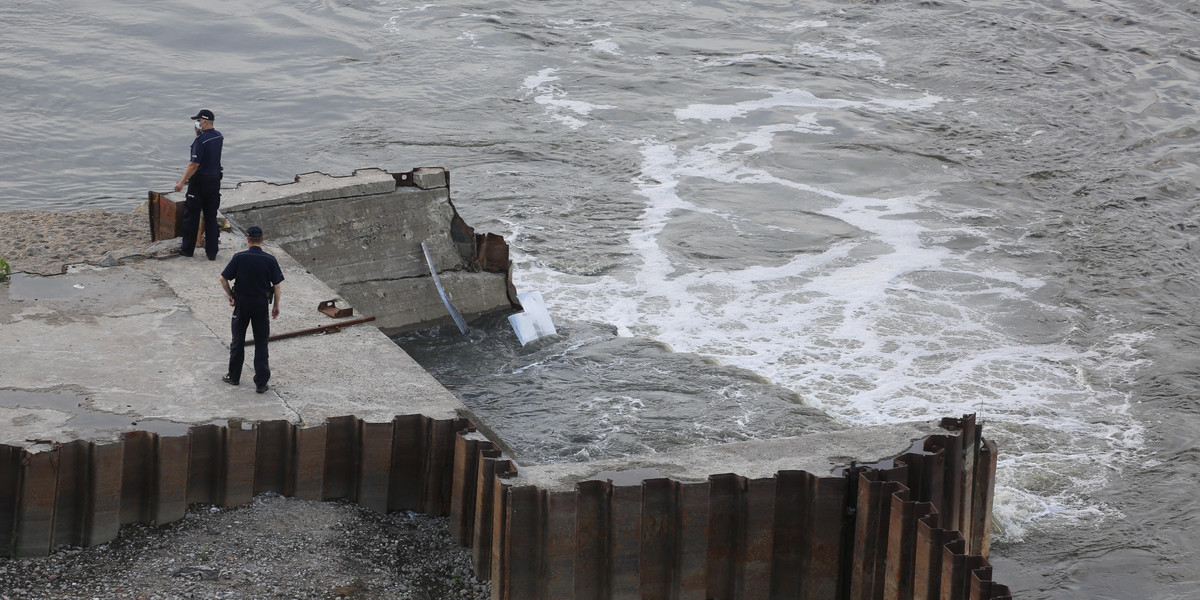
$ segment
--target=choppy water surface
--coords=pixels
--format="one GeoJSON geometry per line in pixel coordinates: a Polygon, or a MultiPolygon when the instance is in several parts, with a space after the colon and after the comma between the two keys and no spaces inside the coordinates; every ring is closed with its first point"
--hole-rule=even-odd
{"type": "Polygon", "coordinates": [[[289,181],[297,172],[435,166],[450,168],[456,205],[472,226],[504,235],[513,247],[519,290],[542,292],[562,335],[520,349],[502,321],[477,324],[469,339],[447,329],[399,341],[523,452],[540,460],[576,460],[704,443],[976,413],[1001,449],[993,564],[1021,598],[1189,598],[1200,580],[1194,531],[1197,409],[1196,160],[1200,11],[1185,3],[1151,1],[811,2],[591,2],[248,2],[217,7],[191,2],[50,2],[0,4],[0,95],[6,114],[0,133],[0,208],[129,208],[175,181],[186,161],[191,113],[211,107],[226,138],[227,181],[289,181]]]}

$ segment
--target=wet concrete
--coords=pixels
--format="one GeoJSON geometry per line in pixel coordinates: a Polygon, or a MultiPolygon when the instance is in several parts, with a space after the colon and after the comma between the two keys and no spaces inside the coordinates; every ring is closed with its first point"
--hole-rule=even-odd
{"type": "MultiPolygon", "coordinates": [[[[220,381],[227,368],[231,310],[216,278],[231,256],[246,247],[241,233],[222,233],[219,259],[210,262],[202,256],[133,260],[114,267],[71,266],[65,274],[46,277],[16,273],[0,286],[0,442],[37,451],[50,443],[82,439],[100,442],[116,440],[122,431],[170,429],[191,425],[241,423],[283,419],[302,425],[319,425],[329,416],[356,415],[369,421],[386,421],[399,414],[422,414],[435,418],[452,418],[466,411],[462,404],[382,333],[368,324],[348,327],[336,333],[279,340],[270,344],[272,376],[270,392],[257,395],[250,381],[252,351],[248,349],[243,385],[234,388],[220,381]]],[[[272,322],[272,334],[313,328],[367,316],[359,313],[344,319],[332,319],[316,309],[323,300],[339,299],[339,307],[353,307],[268,240],[265,247],[279,258],[285,277],[280,318],[272,322]]]]}
{"type": "Polygon", "coordinates": [[[914,422],[858,429],[813,433],[796,437],[733,443],[584,463],[567,463],[523,466],[510,481],[513,485],[531,485],[550,490],[569,490],[582,481],[608,481],[617,486],[639,485],[646,480],[664,477],[683,482],[702,482],[714,474],[732,473],[751,478],[769,478],[781,471],[802,470],[820,476],[839,475],[853,463],[892,466],[892,458],[903,453],[905,448],[920,450],[914,441],[947,432],[931,422],[914,422]]]}
{"type": "MultiPolygon", "coordinates": [[[[0,410],[10,410],[18,412],[33,406],[42,409],[14,418],[14,424],[22,425],[31,422],[65,418],[60,425],[63,434],[76,439],[111,437],[113,433],[135,428],[167,436],[185,435],[190,425],[167,420],[147,419],[98,411],[90,409],[88,397],[69,392],[35,392],[0,390],[0,410]]],[[[27,443],[52,445],[55,440],[31,438],[23,441],[27,443]]]]}

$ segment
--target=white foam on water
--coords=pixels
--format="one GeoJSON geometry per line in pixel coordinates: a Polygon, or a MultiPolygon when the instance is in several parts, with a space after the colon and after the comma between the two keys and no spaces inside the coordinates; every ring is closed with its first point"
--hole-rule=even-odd
{"type": "Polygon", "coordinates": [[[822,20],[800,20],[790,22],[783,25],[777,25],[773,23],[766,23],[761,26],[767,29],[776,29],[784,31],[793,31],[803,29],[813,29],[829,27],[829,22],[822,20]]]}
{"type": "Polygon", "coordinates": [[[535,94],[533,100],[537,103],[546,107],[547,114],[553,119],[572,129],[578,129],[587,125],[587,121],[578,118],[579,115],[585,117],[595,110],[604,110],[616,108],[610,105],[598,104],[566,98],[567,94],[563,89],[551,84],[560,79],[556,74],[559,70],[555,68],[544,68],[534,75],[528,76],[523,80],[522,87],[530,94],[535,94]]]}
{"type": "Polygon", "coordinates": [[[612,21],[599,22],[581,21],[574,19],[549,19],[547,22],[547,27],[553,29],[573,29],[577,30],[600,29],[612,28],[612,21]]]}
{"type": "Polygon", "coordinates": [[[393,7],[398,13],[413,12],[420,12],[438,6],[437,4],[429,3],[409,6],[406,2],[383,1],[379,5],[384,6],[393,7]]]}
{"type": "Polygon", "coordinates": [[[825,110],[842,110],[854,108],[877,112],[900,111],[922,111],[927,110],[947,99],[926,93],[920,97],[903,99],[879,98],[864,101],[829,98],[822,98],[804,90],[760,86],[752,88],[743,88],[758,93],[766,92],[766,97],[743,101],[732,104],[693,104],[673,112],[678,120],[698,120],[704,124],[716,120],[727,121],[744,118],[751,113],[780,108],[796,107],[803,108],[815,108],[825,110]]]}
{"type": "Polygon", "coordinates": [[[553,68],[542,68],[537,74],[525,77],[522,83],[522,87],[531,90],[535,90],[553,81],[560,79],[554,75],[559,69],[553,68]]]}
{"type": "Polygon", "coordinates": [[[586,102],[574,100],[567,100],[563,98],[563,94],[549,93],[535,97],[536,102],[549,107],[566,110],[585,116],[589,115],[594,110],[601,110],[614,108],[614,106],[594,104],[586,102]]]}
{"type": "Polygon", "coordinates": [[[728,104],[694,104],[675,111],[679,121],[725,122],[709,142],[683,147],[650,139],[638,140],[643,160],[637,186],[647,205],[628,241],[641,264],[601,277],[570,276],[536,267],[527,276],[545,290],[553,313],[566,318],[614,324],[621,335],[655,338],[678,351],[695,352],[758,373],[840,419],[853,424],[874,425],[976,413],[1003,449],[1004,467],[999,473],[995,516],[1006,534],[1019,538],[1030,524],[1047,518],[1067,523],[1114,515],[1110,508],[1089,503],[1083,491],[1101,485],[1109,469],[1142,446],[1139,427],[1127,413],[1128,401],[1090,374],[1128,371],[1118,351],[1074,348],[1065,341],[1076,316],[1071,308],[1041,303],[1033,293],[1045,283],[1035,276],[998,269],[985,259],[988,248],[971,254],[928,242],[954,234],[986,238],[988,232],[966,225],[969,216],[939,204],[936,190],[890,197],[855,196],[785,179],[747,163],[746,157],[771,152],[775,136],[783,132],[820,136],[831,133],[814,112],[794,117],[795,123],[738,129],[736,121],[755,113],[797,107],[836,112],[849,109],[922,111],[947,100],[930,95],[861,101],[820,98],[804,90],[766,89],[765,97],[728,104]],[[723,270],[690,264],[684,270],[660,236],[673,219],[686,211],[715,214],[735,223],[744,217],[699,205],[678,193],[681,181],[698,179],[762,190],[763,198],[789,189],[805,209],[852,226],[865,234],[812,253],[799,253],[783,264],[723,270]]]}
{"type": "Polygon", "coordinates": [[[749,53],[745,53],[731,57],[698,57],[696,61],[706,67],[720,67],[748,63],[753,63],[762,60],[766,60],[781,63],[785,63],[790,61],[788,56],[777,54],[749,53]]]}
{"type": "Polygon", "coordinates": [[[620,56],[621,54],[619,45],[610,39],[593,40],[589,44],[594,51],[620,56]]]}
{"type": "Polygon", "coordinates": [[[384,29],[393,33],[403,33],[408,24],[404,21],[405,17],[405,13],[416,12],[421,12],[437,6],[436,4],[428,4],[409,6],[404,3],[384,1],[379,5],[392,8],[397,13],[389,18],[383,25],[384,29]]]}
{"type": "Polygon", "coordinates": [[[805,43],[798,43],[793,46],[793,51],[801,55],[819,58],[828,58],[841,61],[852,62],[862,61],[875,63],[881,68],[886,66],[885,60],[876,53],[866,52],[858,52],[846,50],[838,50],[830,49],[824,46],[805,43]]]}
{"type": "Polygon", "coordinates": [[[745,101],[732,104],[694,104],[674,111],[676,118],[680,120],[694,119],[706,123],[715,120],[728,121],[744,117],[751,112],[782,107],[796,107],[830,109],[842,109],[850,107],[863,107],[865,102],[820,98],[809,92],[803,90],[772,88],[746,88],[768,91],[768,97],[745,101]]]}

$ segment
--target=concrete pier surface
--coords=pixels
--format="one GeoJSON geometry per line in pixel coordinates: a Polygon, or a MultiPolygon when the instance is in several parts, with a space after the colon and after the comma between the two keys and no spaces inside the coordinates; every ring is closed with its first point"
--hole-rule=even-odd
{"type": "MultiPolygon", "coordinates": [[[[77,439],[101,443],[118,440],[122,432],[142,430],[165,435],[183,435],[191,425],[215,424],[248,428],[261,421],[286,420],[303,427],[321,425],[326,418],[353,415],[367,422],[387,422],[397,415],[421,414],[434,419],[465,417],[483,427],[466,407],[371,322],[350,325],[338,331],[271,341],[272,389],[257,395],[251,381],[253,349],[248,346],[242,386],[233,387],[220,381],[227,369],[231,310],[216,277],[234,252],[245,249],[245,238],[237,230],[221,233],[221,251],[215,262],[201,256],[137,259],[114,266],[71,265],[63,275],[43,276],[18,273],[0,285],[0,327],[5,343],[0,346],[0,443],[37,451],[77,439]]],[[[824,473],[853,461],[870,463],[903,453],[916,440],[942,431],[932,422],[816,434],[798,440],[751,442],[654,456],[654,463],[666,477],[701,478],[712,472],[757,473],[789,468],[824,473]]],[[[274,244],[268,231],[264,248],[278,258],[285,276],[280,317],[272,322],[273,335],[357,321],[369,315],[358,313],[336,320],[317,310],[321,302],[335,299],[337,308],[355,308],[274,244]]],[[[591,478],[596,472],[641,470],[644,459],[636,458],[548,467],[522,472],[535,480],[541,473],[568,481],[591,478]]]]}
{"type": "MultiPolygon", "coordinates": [[[[220,381],[227,369],[231,310],[216,277],[233,254],[245,248],[245,238],[237,230],[221,233],[221,250],[215,262],[201,256],[131,259],[114,266],[71,265],[63,275],[45,276],[16,273],[0,286],[0,365],[0,442],[34,452],[77,439],[101,443],[119,440],[122,431],[149,431],[163,435],[183,435],[189,426],[211,424],[248,428],[262,421],[286,420],[303,427],[322,425],[326,418],[353,415],[367,422],[387,422],[397,415],[421,414],[434,419],[465,417],[485,428],[466,407],[371,322],[348,326],[337,332],[293,337],[270,342],[272,377],[270,391],[257,395],[251,382],[253,349],[248,346],[242,386],[233,387],[220,381]]],[[[870,463],[903,453],[916,440],[942,431],[932,422],[818,434],[795,440],[754,442],[654,456],[654,466],[665,476],[700,479],[713,472],[766,473],[789,468],[826,473],[853,460],[870,463]]],[[[272,322],[272,335],[352,322],[370,316],[358,312],[336,320],[317,310],[321,302],[335,299],[337,308],[355,308],[271,241],[269,230],[264,248],[278,258],[285,276],[280,317],[272,322]]],[[[523,476],[573,482],[602,472],[646,469],[643,457],[594,463],[563,465],[522,471],[523,476]]]]}
{"type": "MultiPolygon", "coordinates": [[[[333,280],[351,299],[342,296],[285,248],[312,248],[322,237],[297,227],[274,243],[267,225],[265,249],[278,257],[284,276],[280,318],[272,321],[272,335],[326,331],[271,341],[272,388],[256,394],[246,362],[240,387],[225,385],[232,310],[217,279],[223,267],[246,243],[233,218],[216,261],[153,250],[68,267],[59,275],[16,274],[0,285],[0,540],[0,557],[44,557],[67,545],[103,549],[126,525],[178,523],[196,506],[240,507],[274,493],[304,500],[348,500],[378,513],[415,512],[447,520],[448,540],[470,549],[471,573],[489,584],[463,588],[468,595],[504,600],[570,597],[712,597],[885,598],[887,589],[901,590],[896,597],[1006,600],[1010,590],[992,580],[988,554],[997,447],[983,438],[973,416],[709,446],[587,463],[527,464],[385,334],[352,299],[392,311],[392,328],[428,321],[437,306],[427,293],[413,295],[420,308],[407,317],[393,306],[399,290],[430,287],[402,268],[381,288],[333,280]],[[335,318],[318,308],[330,301],[355,313],[335,318]]],[[[506,274],[493,272],[473,279],[467,269],[457,290],[490,289],[495,297],[480,312],[505,302],[506,274]]],[[[438,264],[484,255],[468,234],[454,239],[438,264]]],[[[375,262],[395,274],[412,241],[385,246],[375,262]]],[[[260,206],[240,211],[243,222],[283,223],[260,206]]],[[[354,263],[356,257],[322,249],[306,256],[354,263]]],[[[427,567],[439,572],[466,560],[461,556],[427,567]]],[[[106,574],[113,568],[101,549],[97,569],[106,574]]],[[[303,524],[286,534],[309,540],[303,524]]],[[[270,545],[271,533],[250,536],[270,545]]],[[[324,557],[301,553],[311,564],[324,557]]]]}
{"type": "MultiPolygon", "coordinates": [[[[233,226],[222,233],[217,261],[176,255],[179,237],[151,244],[151,238],[176,236],[183,210],[182,193],[150,194],[145,250],[113,248],[99,261],[96,250],[97,235],[104,216],[86,215],[87,232],[63,233],[63,218],[39,220],[55,230],[60,252],[76,251],[90,262],[64,265],[60,275],[40,276],[58,270],[54,263],[34,264],[32,257],[43,253],[35,219],[5,221],[9,238],[25,240],[6,248],[35,268],[0,284],[0,443],[37,451],[74,440],[116,442],[122,432],[142,430],[169,436],[186,434],[188,426],[215,424],[238,429],[283,419],[303,428],[322,425],[328,417],[353,416],[366,422],[387,422],[399,415],[422,415],[436,421],[464,417],[486,432],[487,427],[384,334],[449,322],[447,307],[434,288],[423,247],[426,243],[449,296],[468,318],[513,308],[512,266],[503,237],[477,233],[462,220],[450,199],[450,174],[442,168],[418,168],[404,173],[364,168],[344,177],[310,172],[285,183],[243,182],[222,192],[222,213],[233,226]],[[280,318],[271,322],[273,336],[373,318],[332,333],[284,338],[271,343],[271,391],[257,395],[250,380],[252,348],[248,347],[242,387],[232,387],[220,381],[227,368],[232,310],[216,278],[230,257],[247,246],[241,229],[260,225],[266,233],[265,248],[278,258],[285,274],[280,318]],[[350,317],[332,318],[317,307],[333,299],[336,307],[354,309],[350,317]]],[[[654,457],[664,476],[698,479],[715,472],[757,473],[799,468],[822,474],[853,461],[872,463],[905,452],[914,441],[941,432],[934,422],[808,435],[805,440],[730,444],[697,462],[695,450],[654,457]]],[[[638,458],[586,465],[558,466],[537,471],[566,485],[597,471],[641,470],[638,458]]],[[[502,439],[491,440],[510,455],[502,439]]],[[[112,218],[126,229],[129,219],[112,218]]]]}
{"type": "MultiPolygon", "coordinates": [[[[221,270],[234,252],[245,249],[245,238],[237,231],[221,233],[221,250],[215,262],[202,256],[126,260],[124,264],[107,267],[72,265],[64,274],[47,277],[16,273],[0,286],[0,443],[36,450],[50,449],[50,444],[78,439],[100,442],[115,441],[123,431],[143,430],[172,435],[184,434],[188,426],[213,423],[248,427],[255,422],[282,419],[304,426],[321,425],[327,417],[353,415],[369,421],[386,421],[403,414],[420,414],[439,419],[464,415],[464,405],[371,323],[349,326],[338,332],[276,340],[270,344],[272,375],[270,391],[258,395],[251,381],[253,348],[248,347],[242,386],[233,387],[220,381],[227,368],[232,310],[217,280],[221,270]]],[[[336,320],[317,310],[321,301],[336,300],[339,308],[353,307],[271,242],[269,231],[264,248],[279,259],[285,278],[279,318],[272,321],[272,335],[332,325],[369,316],[357,313],[336,320]]]]}

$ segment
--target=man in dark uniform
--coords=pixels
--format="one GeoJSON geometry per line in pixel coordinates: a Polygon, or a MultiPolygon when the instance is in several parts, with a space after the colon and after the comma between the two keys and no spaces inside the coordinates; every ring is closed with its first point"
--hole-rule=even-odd
{"type": "Polygon", "coordinates": [[[270,373],[268,354],[268,339],[270,335],[269,306],[271,319],[280,315],[281,283],[284,278],[276,258],[262,249],[263,233],[259,227],[250,227],[246,232],[247,250],[236,253],[221,273],[219,280],[233,308],[229,369],[222,381],[232,385],[239,385],[243,367],[245,335],[249,325],[252,330],[254,338],[254,379],[257,394],[267,392],[270,373]],[[230,281],[236,283],[231,289],[230,281]]]}
{"type": "Polygon", "coordinates": [[[204,248],[209,260],[215,260],[217,255],[219,234],[217,222],[217,213],[220,202],[220,182],[222,173],[221,158],[223,139],[221,133],[213,128],[214,114],[205,108],[193,117],[196,136],[191,145],[190,160],[184,174],[174,187],[175,191],[180,191],[186,182],[188,189],[186,195],[183,226],[183,241],[180,253],[185,256],[193,256],[200,220],[203,215],[205,238],[204,248]]]}

